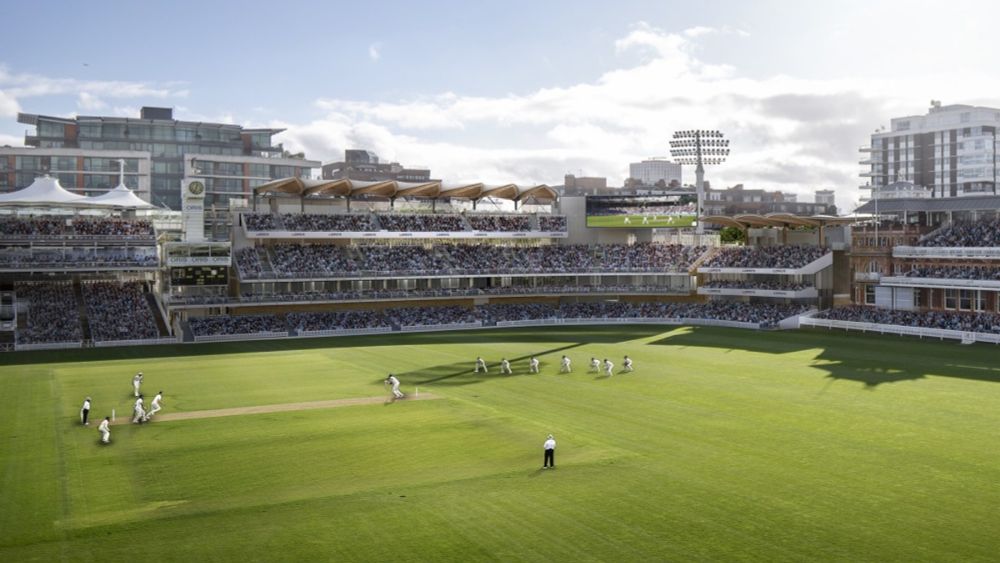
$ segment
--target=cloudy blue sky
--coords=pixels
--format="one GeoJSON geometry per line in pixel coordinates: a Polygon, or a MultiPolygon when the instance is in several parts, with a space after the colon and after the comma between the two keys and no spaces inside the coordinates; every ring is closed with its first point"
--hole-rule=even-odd
{"type": "Polygon", "coordinates": [[[858,147],[867,143],[869,133],[895,116],[924,113],[930,100],[1000,106],[1000,84],[994,39],[1000,8],[992,2],[765,1],[747,2],[514,1],[496,2],[243,2],[19,2],[6,4],[4,32],[0,34],[0,144],[21,145],[27,126],[16,123],[17,111],[55,115],[136,115],[141,105],[171,106],[178,118],[288,128],[278,140],[316,160],[332,160],[348,148],[371,148],[385,159],[429,166],[436,177],[457,181],[561,183],[564,173],[605,176],[620,186],[631,160],[665,155],[672,130],[696,127],[722,129],[732,141],[731,161],[708,172],[713,185],[742,184],[809,195],[816,188],[835,188],[840,206],[849,207],[858,197],[858,147]]]}

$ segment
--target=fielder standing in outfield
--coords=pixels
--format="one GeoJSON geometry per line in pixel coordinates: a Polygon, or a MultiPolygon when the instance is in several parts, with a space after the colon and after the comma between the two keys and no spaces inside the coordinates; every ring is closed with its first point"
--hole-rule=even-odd
{"type": "Polygon", "coordinates": [[[110,443],[110,417],[106,417],[100,424],[98,429],[101,434],[101,443],[106,444],[110,443]]]}
{"type": "Polygon", "coordinates": [[[633,372],[633,363],[631,359],[626,355],[623,360],[623,373],[633,372]]]}
{"type": "Polygon", "coordinates": [[[163,398],[161,389],[155,396],[151,403],[149,412],[145,415],[144,420],[148,422],[155,414],[161,410],[161,403],[163,398]]]}
{"type": "Polygon", "coordinates": [[[539,361],[536,357],[532,356],[529,361],[529,373],[539,374],[539,361]]]}
{"type": "Polygon", "coordinates": [[[91,409],[91,399],[88,395],[83,403],[82,407],[80,412],[81,422],[84,426],[89,426],[89,413],[91,409]]]}
{"type": "Polygon", "coordinates": [[[560,373],[571,373],[571,360],[567,356],[563,355],[561,362],[560,373]]]}
{"type": "Polygon", "coordinates": [[[502,358],[500,365],[500,374],[513,374],[510,366],[510,362],[505,358],[502,358]]]}
{"type": "Polygon", "coordinates": [[[481,357],[477,357],[475,367],[474,373],[479,373],[481,369],[483,373],[488,373],[488,369],[485,361],[481,357]]]}
{"type": "Polygon", "coordinates": [[[390,373],[386,379],[385,384],[391,385],[393,395],[395,399],[400,399],[406,396],[399,390],[400,382],[394,375],[390,373]]]}
{"type": "Polygon", "coordinates": [[[590,370],[594,372],[599,372],[600,370],[600,361],[598,360],[594,357],[592,357],[590,363],[590,370]]]}
{"type": "Polygon", "coordinates": [[[555,468],[554,459],[554,452],[556,445],[553,435],[550,434],[545,442],[543,446],[544,452],[543,465],[543,469],[551,467],[551,468],[555,468]]]}
{"type": "Polygon", "coordinates": [[[606,359],[604,361],[604,365],[605,375],[609,377],[613,376],[613,369],[614,365],[610,360],[606,359]]]}
{"type": "Polygon", "coordinates": [[[134,406],[134,415],[132,421],[133,424],[137,424],[143,422],[145,415],[143,396],[139,395],[136,400],[134,406]]]}
{"type": "Polygon", "coordinates": [[[143,372],[138,372],[133,378],[132,383],[134,391],[134,397],[140,397],[140,387],[142,383],[143,377],[143,372]]]}

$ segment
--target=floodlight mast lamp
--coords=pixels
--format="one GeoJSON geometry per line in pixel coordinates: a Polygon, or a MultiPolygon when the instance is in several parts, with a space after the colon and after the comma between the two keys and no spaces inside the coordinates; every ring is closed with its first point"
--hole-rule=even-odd
{"type": "Polygon", "coordinates": [[[729,154],[729,142],[719,130],[683,130],[674,132],[670,145],[671,155],[679,165],[696,165],[697,221],[696,233],[700,235],[704,233],[703,221],[700,220],[703,210],[704,186],[704,165],[711,165],[722,164],[729,154]]]}

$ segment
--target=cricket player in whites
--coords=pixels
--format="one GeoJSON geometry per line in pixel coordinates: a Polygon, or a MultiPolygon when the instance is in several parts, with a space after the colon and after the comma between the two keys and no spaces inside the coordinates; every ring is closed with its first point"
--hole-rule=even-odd
{"type": "Polygon", "coordinates": [[[500,374],[507,374],[509,375],[513,373],[510,366],[510,362],[505,358],[502,358],[500,365],[500,374]]]}
{"type": "Polygon", "coordinates": [[[151,403],[149,412],[144,416],[144,421],[148,422],[155,414],[161,410],[161,404],[163,399],[161,390],[155,396],[151,403]]]}
{"type": "Polygon", "coordinates": [[[477,357],[475,365],[474,373],[480,373],[480,369],[484,373],[488,373],[488,369],[485,361],[481,357],[477,357]]]}
{"type": "Polygon", "coordinates": [[[539,361],[536,357],[532,356],[529,361],[529,373],[539,374],[539,361]]]}
{"type": "Polygon", "coordinates": [[[133,378],[132,383],[134,391],[134,397],[140,397],[140,387],[142,383],[143,377],[143,372],[138,372],[133,378]]]}
{"type": "Polygon", "coordinates": [[[623,360],[623,368],[622,373],[628,373],[633,371],[633,363],[631,359],[626,355],[623,360]]]}
{"type": "Polygon", "coordinates": [[[571,373],[571,360],[567,356],[563,355],[561,360],[560,373],[571,373]]]}
{"type": "Polygon", "coordinates": [[[101,434],[101,444],[108,444],[110,441],[110,417],[105,417],[99,425],[98,429],[101,434]]]}
{"type": "Polygon", "coordinates": [[[605,376],[609,377],[613,376],[613,370],[614,364],[610,360],[606,359],[604,361],[604,366],[605,376]]]}
{"type": "Polygon", "coordinates": [[[399,390],[400,382],[394,375],[390,373],[386,379],[383,385],[391,385],[391,387],[394,399],[400,399],[406,396],[399,390]]]}
{"type": "Polygon", "coordinates": [[[599,360],[594,357],[592,357],[590,363],[590,371],[597,373],[601,372],[600,371],[600,366],[601,364],[599,360]]]}
{"type": "Polygon", "coordinates": [[[145,414],[143,396],[139,395],[136,400],[134,406],[134,415],[132,421],[133,424],[139,424],[145,420],[145,414]]]}

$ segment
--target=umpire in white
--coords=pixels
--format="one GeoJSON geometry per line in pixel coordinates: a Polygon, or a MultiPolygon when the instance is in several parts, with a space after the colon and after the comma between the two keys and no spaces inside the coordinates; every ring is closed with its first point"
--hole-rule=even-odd
{"type": "Polygon", "coordinates": [[[543,469],[551,467],[551,468],[555,468],[554,459],[554,453],[556,446],[556,442],[554,439],[553,435],[550,434],[545,442],[543,446],[544,452],[543,469]]]}

